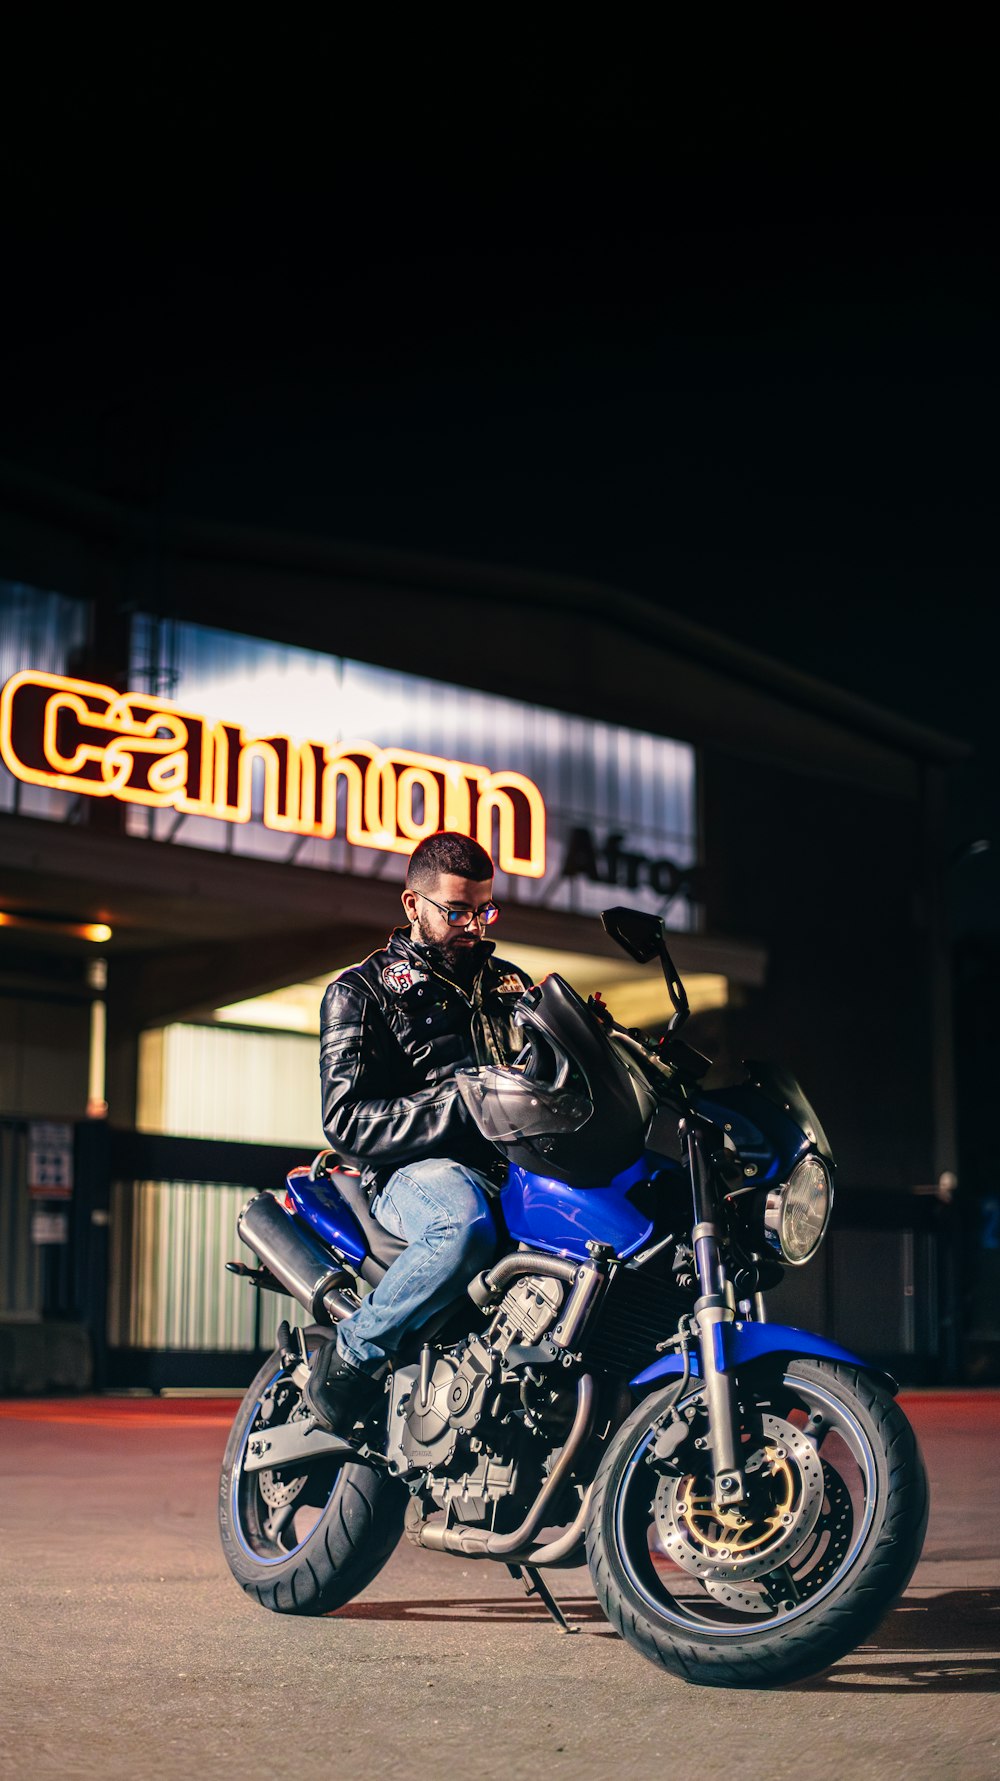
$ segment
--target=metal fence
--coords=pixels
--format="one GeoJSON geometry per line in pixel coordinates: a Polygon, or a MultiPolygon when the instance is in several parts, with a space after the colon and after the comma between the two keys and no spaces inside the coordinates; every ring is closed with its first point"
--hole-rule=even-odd
{"type": "Polygon", "coordinates": [[[113,1348],[183,1351],[245,1351],[268,1345],[280,1318],[301,1319],[301,1310],[284,1296],[261,1294],[224,1267],[229,1259],[256,1266],[256,1259],[236,1237],[236,1217],[251,1191],[247,1186],[189,1181],[117,1180],[112,1184],[108,1294],[108,1343],[113,1348]]]}

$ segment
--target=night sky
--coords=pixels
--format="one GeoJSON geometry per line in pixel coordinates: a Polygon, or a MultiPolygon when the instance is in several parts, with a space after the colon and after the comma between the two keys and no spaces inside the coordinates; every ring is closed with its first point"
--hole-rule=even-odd
{"type": "MultiPolygon", "coordinates": [[[[80,13],[57,40],[7,41],[2,131],[4,255],[0,456],[153,509],[589,576],[629,590],[976,745],[979,762],[955,776],[952,841],[993,832],[995,852],[955,867],[958,927],[995,930],[1000,899],[1000,773],[992,614],[996,601],[996,110],[980,82],[986,47],[907,46],[782,42],[782,61],[719,48],[573,38],[433,43],[424,35],[351,44],[329,26],[232,37],[233,25],[151,26],[130,39],[80,13]]],[[[488,627],[488,614],[470,614],[470,649],[488,627]]]]}

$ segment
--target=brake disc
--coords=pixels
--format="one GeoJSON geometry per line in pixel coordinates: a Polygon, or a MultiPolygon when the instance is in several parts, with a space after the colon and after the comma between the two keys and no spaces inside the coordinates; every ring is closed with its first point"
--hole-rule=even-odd
{"type": "MultiPolygon", "coordinates": [[[[292,1474],[286,1469],[262,1470],[257,1476],[259,1490],[265,1502],[272,1511],[290,1504],[298,1497],[306,1483],[306,1473],[292,1474]]],[[[311,1413],[301,1401],[286,1419],[288,1424],[307,1419],[311,1413]]]]}
{"type": "Polygon", "coordinates": [[[811,1596],[824,1586],[836,1572],[851,1543],[854,1530],[854,1510],[849,1490],[841,1477],[827,1462],[822,1461],[826,1493],[823,1511],[817,1523],[811,1552],[796,1557],[795,1583],[800,1598],[811,1596]],[[821,1544],[826,1535],[826,1545],[821,1544]]]}
{"type": "Polygon", "coordinates": [[[698,1577],[713,1594],[735,1606],[757,1605],[756,1591],[744,1598],[740,1586],[783,1566],[814,1532],[822,1511],[825,1486],[824,1468],[813,1444],[792,1423],[766,1412],[761,1418],[764,1442],[746,1461],[744,1469],[760,1497],[766,1493],[770,1500],[767,1509],[715,1504],[708,1479],[691,1474],[679,1479],[663,1475],[652,1503],[658,1532],[665,1554],[686,1573],[698,1577]]]}
{"type": "MultiPolygon", "coordinates": [[[[799,1603],[815,1595],[835,1575],[850,1544],[854,1526],[854,1513],[849,1491],[838,1473],[823,1460],[825,1487],[824,1503],[812,1536],[794,1555],[795,1568],[791,1578],[794,1588],[794,1600],[799,1603]]],[[[708,1572],[701,1580],[708,1593],[721,1604],[747,1612],[770,1613],[773,1607],[773,1596],[759,1583],[750,1582],[742,1589],[718,1572],[708,1572]]]]}

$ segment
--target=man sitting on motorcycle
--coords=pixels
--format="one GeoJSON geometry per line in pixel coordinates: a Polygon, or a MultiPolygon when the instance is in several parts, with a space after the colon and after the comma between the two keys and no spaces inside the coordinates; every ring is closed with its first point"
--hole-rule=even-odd
{"type": "Polygon", "coordinates": [[[497,1153],[476,1128],[454,1081],[459,1067],[510,1062],[522,1047],[511,1011],[531,979],[494,955],[493,943],[482,937],[499,913],[492,899],[493,867],[489,854],[466,835],[444,831],[420,841],[410,858],[402,900],[410,928],[395,928],[385,948],[346,970],[327,988],[321,1009],[321,1071],[324,1132],[339,1158],[360,1169],[375,1220],[407,1245],[354,1316],[342,1322],[316,1358],[305,1390],[306,1401],[321,1424],[337,1433],[347,1433],[379,1392],[379,1378],[405,1336],[462,1293],[469,1279],[491,1261],[497,1238],[490,1201],[502,1179],[497,1153]]]}

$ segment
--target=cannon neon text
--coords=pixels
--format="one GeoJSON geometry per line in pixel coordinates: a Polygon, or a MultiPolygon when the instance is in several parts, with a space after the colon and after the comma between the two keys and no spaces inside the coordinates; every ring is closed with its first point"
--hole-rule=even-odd
{"type": "Polygon", "coordinates": [[[523,774],[357,740],[327,744],[281,735],[257,736],[239,724],[214,720],[157,697],[28,669],[12,676],[0,695],[0,756],[15,777],[31,784],[234,823],[246,823],[257,815],[267,828],[292,835],[328,839],[340,834],[352,845],[402,853],[442,827],[471,835],[492,852],[501,871],[538,878],[545,872],[546,805],[537,786],[523,774]],[[258,785],[258,811],[254,810],[255,766],[258,785]]]}

